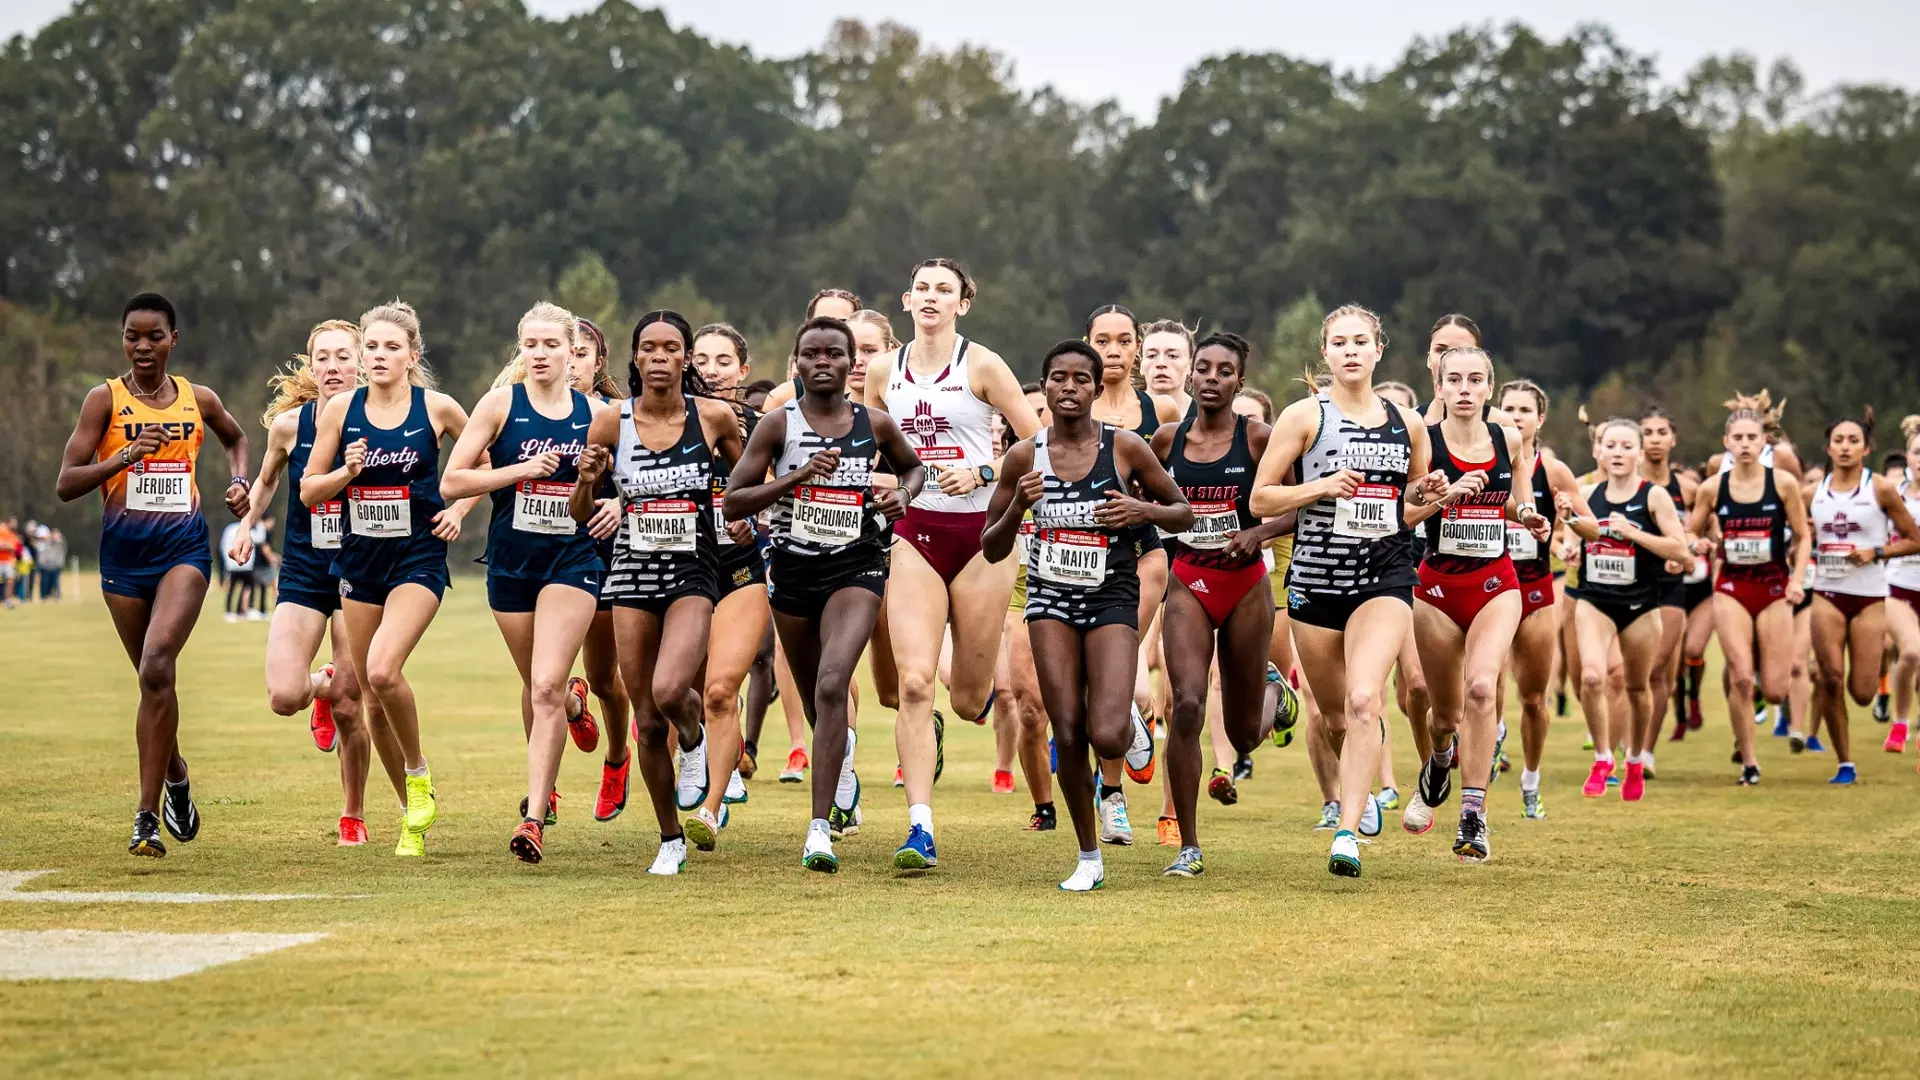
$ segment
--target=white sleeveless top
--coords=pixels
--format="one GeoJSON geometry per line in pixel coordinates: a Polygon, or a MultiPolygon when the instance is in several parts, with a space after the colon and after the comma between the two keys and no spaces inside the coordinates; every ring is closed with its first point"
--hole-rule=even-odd
{"type": "MultiPolygon", "coordinates": [[[[930,379],[913,374],[908,359],[910,344],[898,350],[883,398],[886,409],[924,464],[970,469],[993,462],[995,455],[991,440],[991,407],[972,392],[968,362],[969,340],[957,336],[953,355],[943,370],[930,379]]],[[[984,485],[963,496],[948,496],[940,491],[934,471],[929,467],[922,492],[911,505],[916,508],[939,513],[985,513],[991,497],[992,485],[984,485]]]]}
{"type": "MultiPolygon", "coordinates": [[[[1920,592],[1920,556],[1905,556],[1886,562],[1886,575],[1889,585],[1920,592]]],[[[1920,489],[1917,489],[1910,478],[1902,487],[1901,494],[1910,515],[1920,522],[1920,489]]]]}
{"type": "Polygon", "coordinates": [[[1884,547],[1890,534],[1890,521],[1874,498],[1871,470],[1863,470],[1857,489],[1847,493],[1833,492],[1831,477],[1823,478],[1811,503],[1810,514],[1814,531],[1813,586],[1816,591],[1851,595],[1884,597],[1888,595],[1886,567],[1878,562],[1856,567],[1845,559],[1854,550],[1884,547]]]}
{"type": "MultiPolygon", "coordinates": [[[[1758,464],[1765,468],[1775,468],[1775,449],[1773,444],[1769,443],[1764,445],[1758,456],[1758,464]]],[[[1733,456],[1731,452],[1726,452],[1721,455],[1721,464],[1718,471],[1721,475],[1731,472],[1733,467],[1733,456]]]]}

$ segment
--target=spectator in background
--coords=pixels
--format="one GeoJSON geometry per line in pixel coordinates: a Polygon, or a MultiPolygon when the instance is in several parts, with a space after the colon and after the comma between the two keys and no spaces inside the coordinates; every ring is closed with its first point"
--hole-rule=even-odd
{"type": "Polygon", "coordinates": [[[0,598],[6,608],[13,608],[17,603],[15,594],[21,543],[17,530],[17,519],[9,517],[0,526],[0,598]]]}
{"type": "Polygon", "coordinates": [[[279,556],[270,543],[274,522],[271,517],[266,517],[255,524],[250,536],[254,547],[253,567],[250,573],[251,583],[251,604],[244,617],[249,621],[265,621],[268,602],[268,594],[276,579],[279,556]]]}
{"type": "Polygon", "coordinates": [[[39,598],[42,602],[62,599],[61,578],[68,556],[67,544],[62,532],[56,528],[51,529],[43,525],[40,529],[39,551],[37,564],[40,581],[39,598]]]}

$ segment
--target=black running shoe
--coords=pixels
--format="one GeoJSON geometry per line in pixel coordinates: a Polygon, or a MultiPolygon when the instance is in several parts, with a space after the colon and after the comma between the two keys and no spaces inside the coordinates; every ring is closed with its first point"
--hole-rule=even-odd
{"type": "Polygon", "coordinates": [[[1232,770],[1232,779],[1236,782],[1252,778],[1254,772],[1253,763],[1249,754],[1243,754],[1236,759],[1232,770]]]}
{"type": "Polygon", "coordinates": [[[942,713],[936,709],[932,713],[934,731],[936,742],[936,763],[934,781],[938,782],[944,771],[944,741],[945,719],[942,713]]]}
{"type": "Polygon", "coordinates": [[[190,793],[190,779],[176,783],[169,780],[163,782],[162,818],[167,832],[181,843],[191,842],[198,835],[200,820],[190,793]]]}
{"type": "MultiPolygon", "coordinates": [[[[1428,808],[1435,808],[1445,804],[1451,792],[1451,768],[1438,766],[1436,757],[1429,757],[1422,765],[1418,780],[1418,790],[1422,800],[1428,808]]],[[[1458,757],[1457,744],[1454,757],[1458,757]]]]}
{"type": "Polygon", "coordinates": [[[1761,771],[1757,765],[1743,766],[1739,782],[1740,786],[1755,786],[1760,783],[1761,771]]]}
{"type": "Polygon", "coordinates": [[[1462,813],[1453,848],[1454,853],[1464,862],[1486,862],[1490,857],[1490,847],[1486,822],[1481,815],[1474,813],[1462,813]]]}
{"type": "Polygon", "coordinates": [[[1057,829],[1057,809],[1050,804],[1045,806],[1036,808],[1030,818],[1026,831],[1053,831],[1057,829]]]}
{"type": "Polygon", "coordinates": [[[163,858],[166,854],[166,847],[160,837],[160,821],[158,815],[148,811],[137,811],[128,851],[132,855],[157,858],[163,858]]]}

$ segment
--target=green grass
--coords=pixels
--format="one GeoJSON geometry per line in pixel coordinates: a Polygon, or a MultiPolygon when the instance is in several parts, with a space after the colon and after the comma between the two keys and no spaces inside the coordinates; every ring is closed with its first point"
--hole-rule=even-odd
{"type": "MultiPolygon", "coordinates": [[[[887,721],[871,711],[863,727],[866,831],[842,844],[837,877],[801,869],[805,787],[775,783],[781,722],[769,717],[768,764],[715,854],[696,854],[679,880],[645,876],[658,839],[637,784],[627,814],[608,826],[589,821],[596,759],[569,751],[560,784],[568,797],[540,867],[520,866],[505,851],[525,777],[514,678],[477,581],[462,581],[411,665],[443,811],[424,864],[392,857],[396,814],[370,814],[375,843],[347,852],[331,845],[338,795],[334,760],[313,751],[303,721],[268,714],[259,676],[266,626],[204,618],[182,664],[183,737],[205,823],[199,839],[154,862],[124,854],[134,790],[131,673],[97,600],[0,613],[8,677],[0,698],[0,757],[5,797],[0,869],[58,869],[34,888],[367,893],[367,899],[199,906],[0,904],[0,929],[325,931],[326,940],[165,982],[0,982],[0,1075],[752,1075],[1172,1074],[1784,1076],[1907,1073],[1920,1055],[1915,1006],[1920,989],[1920,831],[1913,764],[1878,752],[1881,729],[1860,715],[1862,785],[1830,790],[1831,755],[1795,757],[1763,734],[1764,787],[1737,789],[1718,692],[1701,735],[1660,752],[1660,776],[1640,806],[1578,797],[1585,766],[1578,716],[1555,724],[1544,773],[1550,820],[1522,821],[1514,773],[1490,794],[1495,863],[1463,867],[1448,853],[1450,813],[1424,838],[1388,827],[1356,883],[1327,875],[1325,834],[1308,830],[1319,806],[1301,747],[1261,750],[1238,807],[1201,803],[1209,872],[1193,882],[1160,878],[1170,848],[1108,849],[1108,888],[1088,897],[1056,892],[1074,857],[1069,832],[1026,834],[1026,797],[992,797],[988,732],[952,727],[938,795],[941,869],[915,878],[890,869],[906,811],[890,787],[887,721]]],[[[1141,837],[1149,839],[1158,790],[1131,795],[1141,837]]],[[[1403,725],[1395,743],[1403,791],[1414,773],[1403,725]]]]}

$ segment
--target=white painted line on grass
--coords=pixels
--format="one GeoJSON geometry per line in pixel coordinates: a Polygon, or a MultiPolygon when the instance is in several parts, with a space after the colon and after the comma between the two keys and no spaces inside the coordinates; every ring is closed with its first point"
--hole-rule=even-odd
{"type": "Polygon", "coordinates": [[[342,896],[302,893],[280,894],[234,894],[182,892],[102,891],[89,892],[53,890],[22,892],[18,888],[35,878],[56,872],[49,870],[0,872],[0,902],[67,903],[161,903],[184,904],[228,902],[267,902],[274,901],[352,899],[367,898],[367,893],[342,896]]]}
{"type": "Polygon", "coordinates": [[[0,931],[0,979],[17,981],[59,979],[122,980],[148,982],[169,980],[216,966],[326,938],[324,933],[174,933],[72,930],[0,931]]]}

